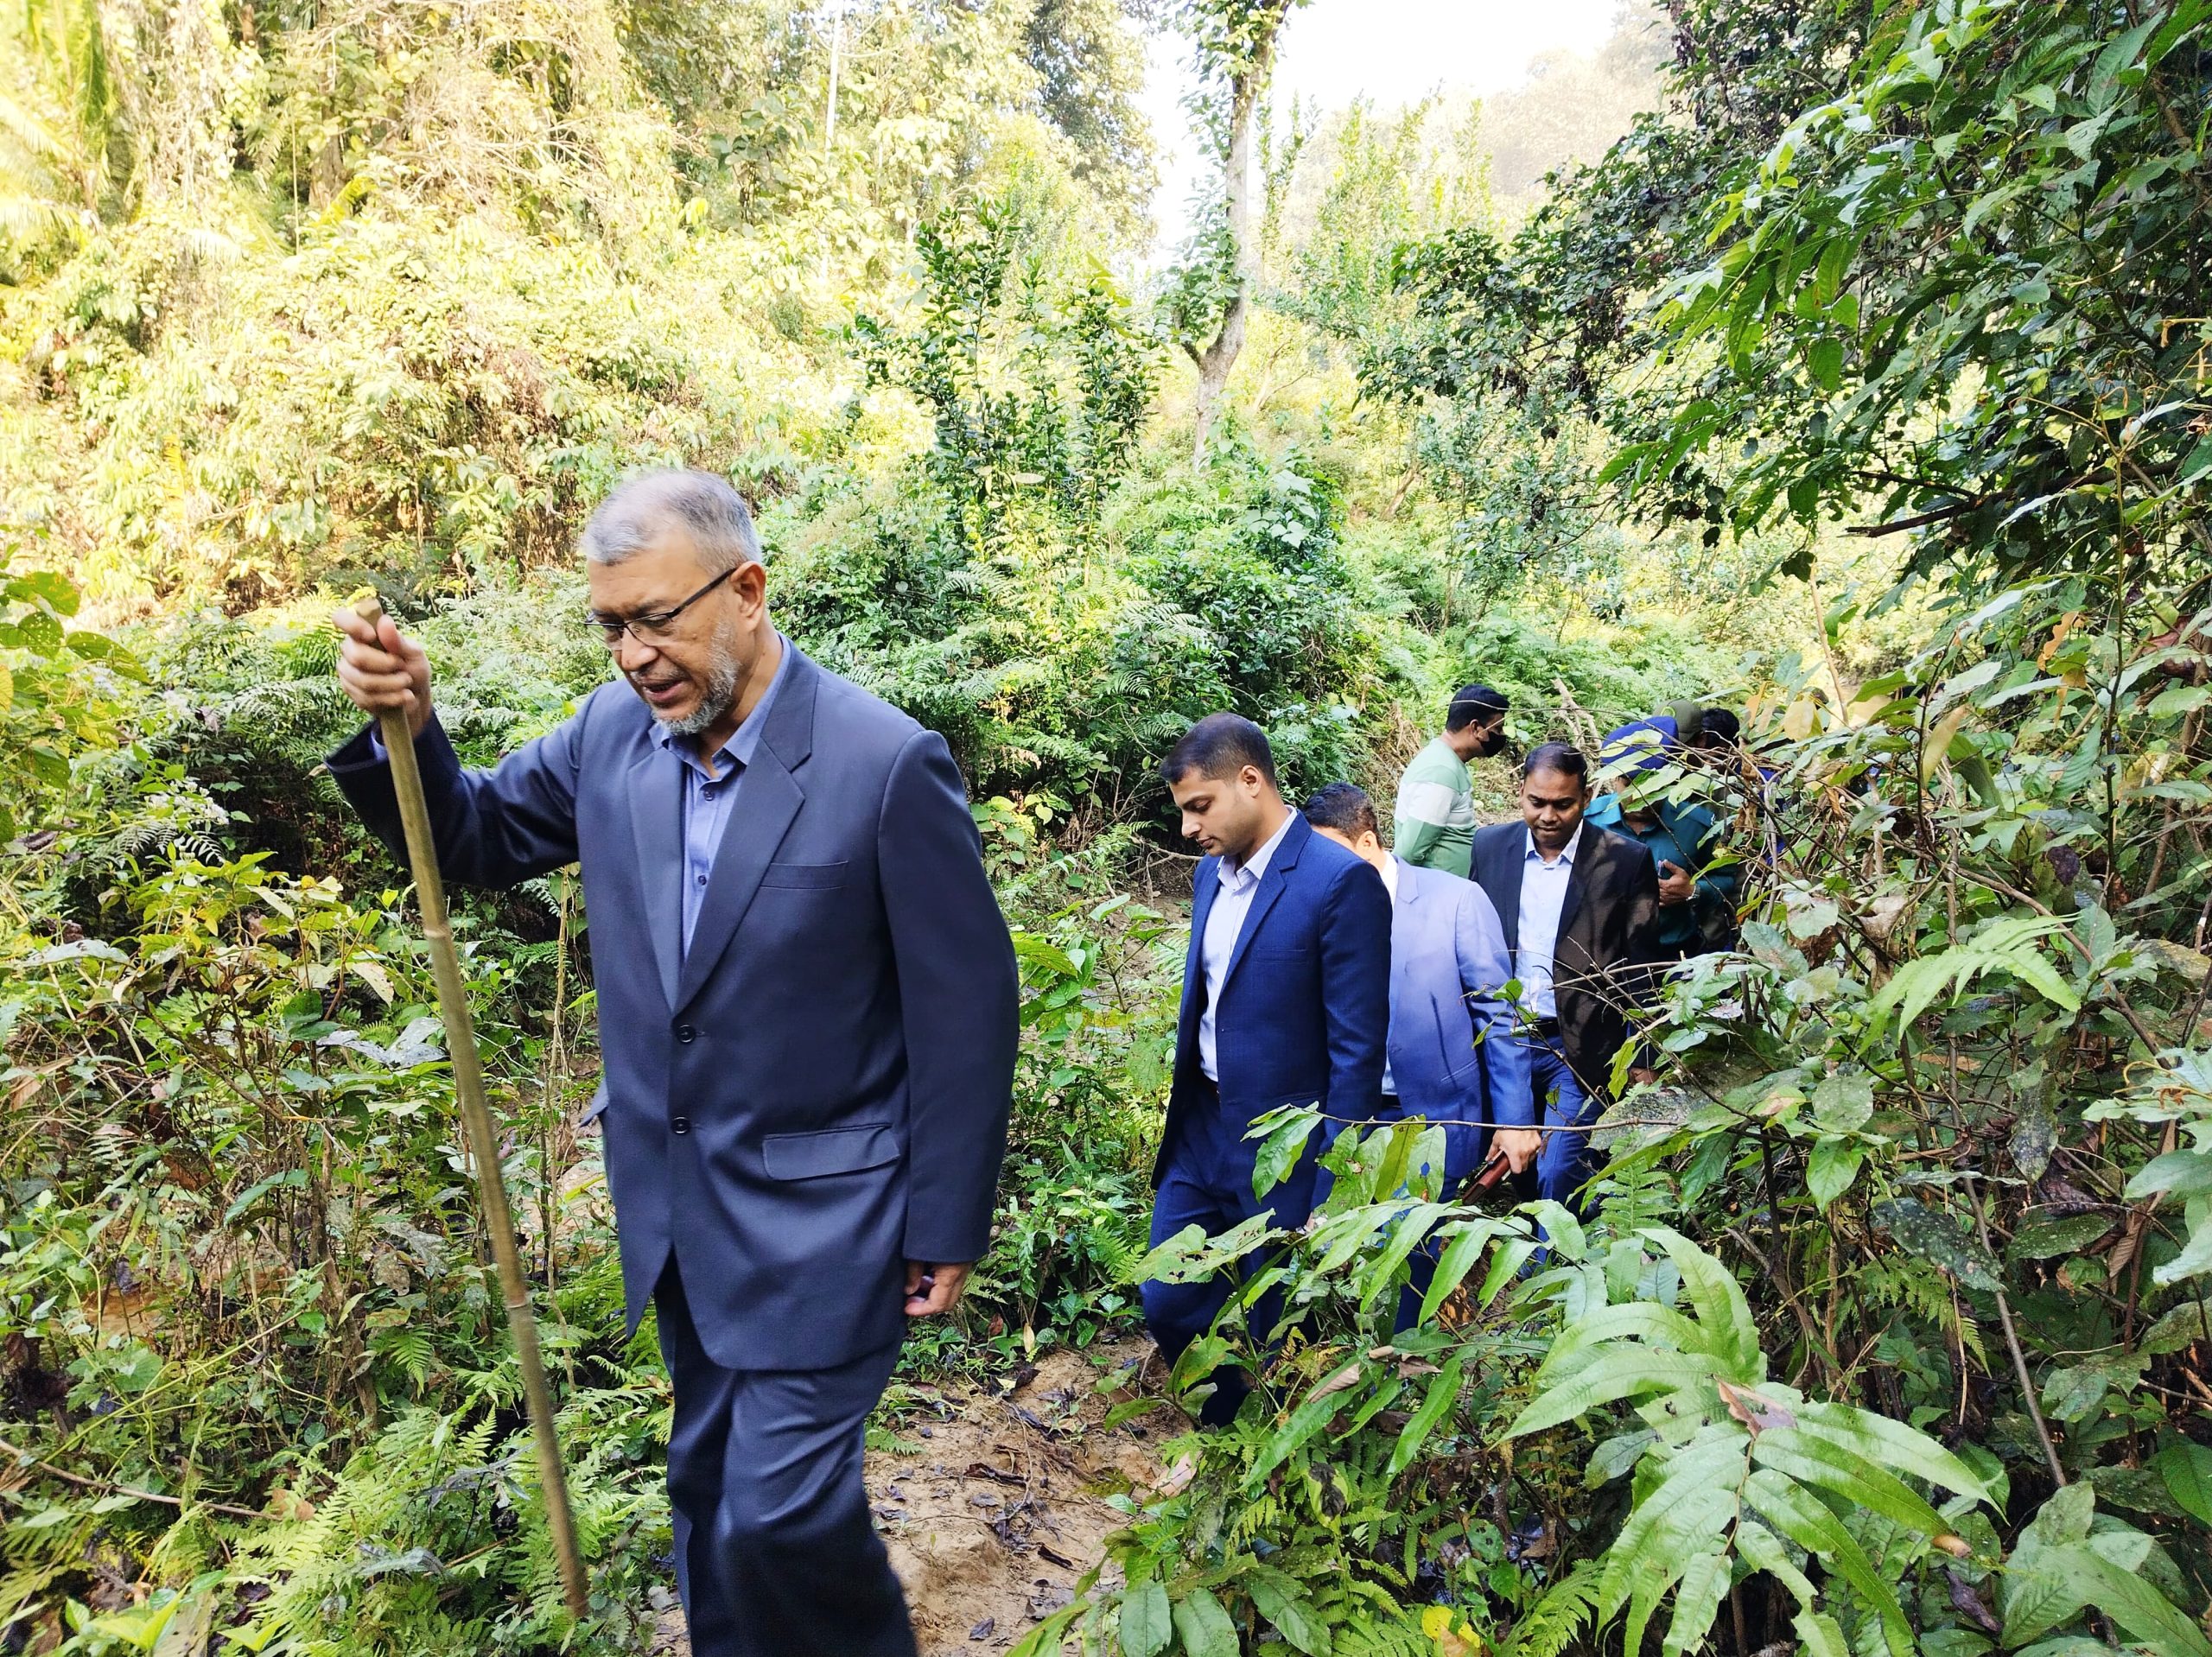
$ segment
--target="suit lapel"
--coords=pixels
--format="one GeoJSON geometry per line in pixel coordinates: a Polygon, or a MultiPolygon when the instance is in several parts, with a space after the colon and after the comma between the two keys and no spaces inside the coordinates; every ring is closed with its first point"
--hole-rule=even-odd
{"type": "Polygon", "coordinates": [[[1526,845],[1507,835],[1485,835],[1479,842],[1482,866],[1476,873],[1497,912],[1510,960],[1517,955],[1521,884],[1526,845]]]}
{"type": "Polygon", "coordinates": [[[1202,982],[1203,943],[1206,924],[1219,885],[1216,863],[1209,857],[1199,862],[1194,878],[1192,926],[1183,989],[1184,1005],[1192,1006],[1194,992],[1202,982]]]}
{"type": "Polygon", "coordinates": [[[1222,979],[1224,994],[1265,919],[1285,888],[1288,871],[1296,866],[1299,852],[1313,832],[1301,816],[1293,810],[1289,820],[1291,826],[1269,861],[1243,923],[1222,979]]]}
{"type": "Polygon", "coordinates": [[[672,1010],[676,1007],[682,956],[682,882],[683,876],[683,820],[684,782],[682,759],[672,751],[649,745],[645,754],[631,766],[627,779],[628,804],[645,904],[645,922],[662,987],[672,1010]]]}
{"type": "Polygon", "coordinates": [[[683,955],[673,1006],[679,1009],[696,995],[728,945],[755,896],[767,868],[804,802],[805,796],[791,772],[810,752],[815,695],[819,670],[786,642],[796,657],[769,712],[769,723],[734,789],[724,834],[715,856],[690,945],[683,955]]]}

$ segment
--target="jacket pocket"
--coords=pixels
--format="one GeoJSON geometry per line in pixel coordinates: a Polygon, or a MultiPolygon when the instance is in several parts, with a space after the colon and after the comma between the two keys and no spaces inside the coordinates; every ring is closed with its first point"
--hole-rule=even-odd
{"type": "Polygon", "coordinates": [[[858,1171],[895,1161],[901,1152],[895,1132],[889,1124],[868,1124],[806,1133],[767,1135],[762,1145],[764,1167],[770,1178],[779,1180],[799,1180],[858,1171]]]}
{"type": "Polygon", "coordinates": [[[760,879],[762,886],[798,889],[825,889],[843,886],[848,865],[844,860],[830,863],[811,864],[791,862],[771,862],[760,879]]]}

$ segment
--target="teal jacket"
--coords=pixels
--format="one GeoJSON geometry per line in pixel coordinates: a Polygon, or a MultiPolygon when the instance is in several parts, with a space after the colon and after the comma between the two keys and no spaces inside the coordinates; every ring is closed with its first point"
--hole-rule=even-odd
{"type": "Polygon", "coordinates": [[[1673,957],[1732,945],[1735,931],[1735,909],[1741,871],[1732,863],[1717,869],[1710,867],[1719,848],[1719,826],[1710,809],[1700,803],[1675,804],[1662,802],[1656,807],[1656,820],[1642,829],[1631,828],[1624,819],[1618,797],[1610,792],[1595,798],[1585,815],[1589,823],[1638,841],[1649,850],[1656,864],[1670,863],[1696,877],[1690,903],[1658,908],[1657,942],[1662,953],[1673,957]]]}

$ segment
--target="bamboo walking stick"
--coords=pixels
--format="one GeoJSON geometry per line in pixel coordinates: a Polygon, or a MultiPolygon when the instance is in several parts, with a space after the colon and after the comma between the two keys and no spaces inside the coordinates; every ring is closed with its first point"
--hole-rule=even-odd
{"type": "MultiPolygon", "coordinates": [[[[537,1453],[548,1526],[570,1614],[581,1622],[589,1610],[588,1583],[576,1536],[538,1336],[501,1171],[497,1140],[486,1096],[466,989],[452,936],[423,788],[405,710],[379,713],[380,733],[390,762],[454,1074],[458,1103],[476,1165],[480,1199],[519,1366],[537,1453]]],[[[355,599],[353,611],[375,625],[384,619],[380,605],[372,594],[355,599]]]]}

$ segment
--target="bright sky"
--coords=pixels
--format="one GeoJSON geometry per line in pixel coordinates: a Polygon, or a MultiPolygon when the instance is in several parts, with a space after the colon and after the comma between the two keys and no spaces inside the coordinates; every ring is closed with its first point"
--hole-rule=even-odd
{"type": "MultiPolygon", "coordinates": [[[[1334,109],[1364,93],[1385,108],[1407,104],[1437,89],[1488,93],[1521,83],[1533,58],[1560,48],[1593,52],[1611,35],[1618,3],[1614,0],[1314,0],[1292,15],[1282,35],[1274,91],[1283,106],[1294,93],[1334,109]]],[[[1180,105],[1191,86],[1188,45],[1180,36],[1165,32],[1151,38],[1144,107],[1162,149],[1162,182],[1153,207],[1160,232],[1155,256],[1165,258],[1183,236],[1187,200],[1200,173],[1198,157],[1180,105]]]]}

